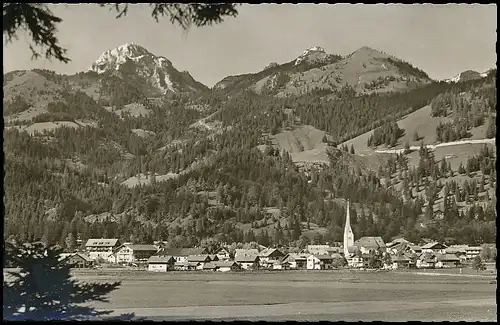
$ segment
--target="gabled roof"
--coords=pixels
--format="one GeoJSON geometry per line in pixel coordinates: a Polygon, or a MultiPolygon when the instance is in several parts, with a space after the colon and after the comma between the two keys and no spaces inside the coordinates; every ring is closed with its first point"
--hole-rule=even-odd
{"type": "Polygon", "coordinates": [[[257,256],[259,255],[259,251],[256,249],[236,249],[235,252],[235,257],[237,256],[241,256],[245,255],[250,256],[257,256]]]}
{"type": "Polygon", "coordinates": [[[267,257],[276,252],[279,252],[279,254],[284,255],[280,250],[273,248],[267,248],[258,254],[258,256],[265,257],[267,257]]]}
{"type": "Polygon", "coordinates": [[[176,260],[171,256],[163,256],[153,255],[155,256],[152,256],[148,259],[148,263],[168,263],[176,260]]]}
{"type": "Polygon", "coordinates": [[[118,242],[118,239],[89,239],[86,244],[86,247],[90,247],[88,246],[95,247],[95,246],[102,247],[109,247],[116,246],[118,242]]]}
{"type": "Polygon", "coordinates": [[[372,237],[364,236],[366,237],[362,237],[355,242],[354,245],[358,247],[362,247],[370,249],[386,248],[386,246],[381,237],[372,237]]]}
{"type": "Polygon", "coordinates": [[[236,258],[235,259],[236,262],[248,262],[246,263],[254,262],[259,260],[259,257],[256,255],[251,256],[249,255],[242,255],[244,256],[239,256],[236,258]]]}
{"type": "Polygon", "coordinates": [[[81,258],[87,262],[91,262],[93,261],[88,255],[79,252],[75,253],[64,253],[60,254],[58,261],[63,261],[76,256],[81,258]]]}
{"type": "Polygon", "coordinates": [[[210,262],[211,260],[209,256],[210,255],[189,255],[187,258],[188,262],[210,262]]]}
{"type": "Polygon", "coordinates": [[[207,252],[206,248],[165,248],[160,250],[157,254],[158,255],[163,255],[180,256],[199,255],[207,254],[207,252]]]}
{"type": "Polygon", "coordinates": [[[224,247],[221,247],[217,249],[213,254],[219,254],[223,252],[229,254],[230,252],[228,248],[224,247]]]}
{"type": "Polygon", "coordinates": [[[282,258],[283,262],[284,260],[291,261],[305,261],[310,254],[304,254],[290,253],[288,254],[282,258]]]}
{"type": "MultiPolygon", "coordinates": [[[[433,249],[440,246],[440,247],[445,248],[446,248],[446,245],[436,242],[432,242],[434,243],[429,243],[422,246],[421,248],[424,249],[433,249]]],[[[439,249],[441,248],[436,248],[439,249]]]]}

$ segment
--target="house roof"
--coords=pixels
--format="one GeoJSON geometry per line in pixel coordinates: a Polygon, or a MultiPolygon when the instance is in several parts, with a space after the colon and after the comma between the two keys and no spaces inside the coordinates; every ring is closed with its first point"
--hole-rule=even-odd
{"type": "Polygon", "coordinates": [[[93,261],[88,255],[78,252],[76,253],[63,253],[59,255],[58,261],[62,261],[76,256],[81,258],[87,262],[91,262],[93,261]]]}
{"type": "Polygon", "coordinates": [[[167,263],[175,259],[171,256],[165,256],[167,255],[162,256],[154,255],[155,256],[151,256],[148,260],[148,263],[167,263]]]}
{"type": "Polygon", "coordinates": [[[208,255],[189,255],[187,258],[188,262],[207,262],[211,261],[210,256],[208,255]]]}
{"type": "Polygon", "coordinates": [[[232,261],[218,261],[214,262],[211,262],[218,267],[227,267],[238,266],[236,262],[232,261]]]}
{"type": "Polygon", "coordinates": [[[79,252],[73,255],[78,256],[85,260],[87,262],[92,262],[93,260],[87,255],[79,252]]]}
{"type": "Polygon", "coordinates": [[[431,249],[435,248],[439,249],[439,247],[446,248],[446,245],[436,242],[432,242],[434,243],[428,243],[422,246],[421,248],[424,249],[431,249]]]}
{"type": "Polygon", "coordinates": [[[438,261],[458,261],[460,260],[456,255],[452,254],[438,254],[436,257],[438,261]]]}
{"type": "Polygon", "coordinates": [[[386,248],[386,246],[384,242],[381,237],[368,237],[364,236],[366,237],[362,237],[355,242],[354,245],[360,247],[375,249],[382,248],[386,248]]]}
{"type": "Polygon", "coordinates": [[[238,256],[257,256],[259,255],[259,251],[256,249],[236,249],[235,252],[235,258],[238,256]]]}
{"type": "Polygon", "coordinates": [[[310,254],[302,254],[290,253],[283,257],[283,262],[284,260],[291,261],[295,261],[306,260],[309,255],[310,254]]]}
{"type": "Polygon", "coordinates": [[[142,244],[123,244],[123,245],[119,247],[123,247],[125,246],[135,251],[157,251],[158,249],[158,247],[154,245],[142,244]]]}
{"type": "Polygon", "coordinates": [[[259,260],[259,257],[256,255],[250,256],[252,255],[245,255],[241,256],[237,256],[239,257],[235,258],[235,261],[240,262],[254,262],[259,260]]]}
{"type": "Polygon", "coordinates": [[[284,255],[281,251],[275,248],[267,248],[258,254],[258,256],[267,257],[271,255],[276,252],[279,252],[279,254],[284,255]]]}
{"type": "Polygon", "coordinates": [[[85,246],[89,246],[96,247],[94,246],[103,247],[116,246],[118,242],[118,239],[89,239],[86,244],[85,246]]]}
{"type": "Polygon", "coordinates": [[[481,251],[482,249],[482,247],[478,246],[469,246],[471,247],[467,247],[466,250],[467,251],[474,251],[478,250],[481,251]]]}
{"type": "Polygon", "coordinates": [[[332,256],[324,254],[319,255],[319,254],[317,255],[312,255],[315,257],[320,260],[332,260],[333,258],[332,256]]]}
{"type": "Polygon", "coordinates": [[[173,265],[178,266],[190,266],[195,267],[199,265],[201,263],[197,262],[177,262],[173,265]]]}
{"type": "Polygon", "coordinates": [[[58,261],[61,261],[69,257],[70,256],[74,255],[76,253],[61,253],[60,255],[59,253],[58,261]]]}
{"type": "Polygon", "coordinates": [[[210,255],[209,256],[212,261],[217,261],[218,260],[218,256],[214,254],[212,254],[210,255]]]}
{"type": "Polygon", "coordinates": [[[207,252],[206,248],[165,248],[161,250],[160,250],[157,255],[164,255],[179,256],[200,255],[207,254],[207,252]]]}
{"type": "Polygon", "coordinates": [[[410,245],[410,248],[415,251],[418,252],[416,251],[421,251],[422,249],[420,246],[416,245],[410,245]]]}

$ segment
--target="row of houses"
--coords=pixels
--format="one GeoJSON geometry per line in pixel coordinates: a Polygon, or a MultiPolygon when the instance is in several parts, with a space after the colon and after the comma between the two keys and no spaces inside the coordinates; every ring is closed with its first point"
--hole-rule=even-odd
{"type": "Polygon", "coordinates": [[[456,267],[463,264],[477,256],[481,251],[482,247],[471,247],[463,245],[446,247],[443,243],[432,242],[419,246],[401,238],[386,244],[381,237],[363,237],[355,241],[353,247],[348,247],[346,256],[342,247],[333,247],[329,245],[310,245],[298,253],[286,253],[277,248],[245,249],[236,249],[233,254],[226,247],[222,247],[210,254],[206,248],[164,248],[161,242],[156,242],[152,245],[142,244],[122,243],[117,239],[89,239],[85,246],[87,252],[67,255],[67,262],[78,267],[91,267],[97,262],[105,262],[115,264],[147,264],[148,270],[156,272],[165,272],[169,270],[205,270],[226,271],[244,269],[272,269],[276,270],[297,269],[308,269],[313,270],[334,268],[343,264],[345,258],[351,268],[367,268],[372,253],[391,256],[391,265],[384,265],[385,268],[409,268],[456,267]]]}

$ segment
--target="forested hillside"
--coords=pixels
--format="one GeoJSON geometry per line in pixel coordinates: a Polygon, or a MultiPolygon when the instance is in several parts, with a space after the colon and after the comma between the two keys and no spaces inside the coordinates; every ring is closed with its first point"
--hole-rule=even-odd
{"type": "MultiPolygon", "coordinates": [[[[341,241],[346,199],[351,199],[351,217],[355,236],[380,235],[387,241],[401,234],[416,242],[421,237],[474,244],[495,241],[496,199],[496,153],[490,145],[464,160],[462,167],[453,169],[445,160],[435,161],[432,151],[420,147],[417,167],[409,164],[410,150],[402,154],[391,155],[375,168],[359,163],[364,159],[352,149],[348,151],[335,148],[341,142],[378,127],[371,144],[392,144],[405,131],[393,126],[397,119],[426,105],[432,105],[432,115],[455,115],[458,124],[464,119],[472,126],[484,123],[496,114],[496,88],[491,88],[495,74],[485,79],[454,83],[432,83],[413,90],[358,96],[349,85],[338,89],[337,100],[332,100],[313,92],[302,95],[283,97],[246,90],[230,94],[219,91],[171,94],[157,98],[150,98],[136,86],[112,75],[99,77],[99,90],[102,96],[96,96],[84,81],[98,78],[95,73],[61,77],[49,72],[18,74],[4,84],[4,91],[12,91],[9,81],[32,77],[59,85],[45,107],[31,118],[25,113],[35,107],[33,101],[48,94],[43,92],[27,97],[22,91],[8,97],[4,104],[7,127],[4,131],[5,175],[5,236],[23,240],[39,240],[74,247],[76,238],[117,237],[142,244],[163,238],[176,246],[198,246],[203,239],[212,238],[227,242],[257,241],[263,245],[319,243],[341,241]],[[290,116],[324,131],[330,165],[321,168],[299,169],[288,152],[278,150],[268,137],[296,126],[290,116]]],[[[441,125],[437,131],[442,142],[460,137],[447,129],[461,124],[441,125]]]]}

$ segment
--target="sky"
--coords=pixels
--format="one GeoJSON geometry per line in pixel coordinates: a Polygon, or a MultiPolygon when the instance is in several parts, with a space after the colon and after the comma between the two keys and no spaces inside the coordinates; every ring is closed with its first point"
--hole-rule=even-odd
{"type": "Polygon", "coordinates": [[[40,68],[53,70],[59,73],[70,74],[87,70],[102,52],[126,43],[134,43],[143,46],[155,55],[167,57],[179,71],[187,70],[197,80],[211,87],[226,76],[259,71],[271,62],[284,63],[293,60],[309,47],[316,46],[324,47],[327,53],[346,55],[363,46],[368,46],[400,58],[427,72],[431,78],[439,80],[452,77],[465,70],[485,71],[496,66],[496,28],[497,24],[496,5],[433,5],[404,5],[324,4],[244,5],[238,7],[239,15],[235,18],[229,17],[221,24],[204,27],[193,27],[186,32],[165,18],[157,22],[151,18],[151,9],[146,5],[132,6],[125,18],[115,19],[116,13],[95,5],[51,5],[54,14],[63,19],[56,35],[72,61],[67,64],[43,58],[32,61],[28,34],[21,34],[19,39],[7,44],[4,36],[4,71],[40,68]]]}

